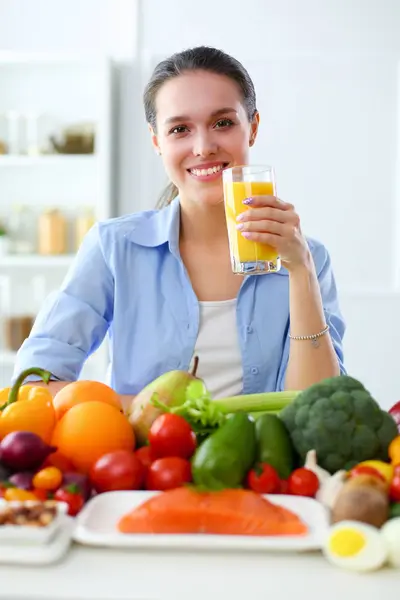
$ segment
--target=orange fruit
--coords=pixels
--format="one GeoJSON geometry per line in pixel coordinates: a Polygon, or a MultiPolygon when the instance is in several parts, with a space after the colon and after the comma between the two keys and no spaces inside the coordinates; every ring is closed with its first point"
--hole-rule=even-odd
{"type": "Polygon", "coordinates": [[[96,401],[103,402],[122,410],[122,407],[117,393],[112,388],[101,382],[86,380],[81,380],[69,384],[60,390],[55,396],[53,400],[57,420],[61,419],[67,411],[75,405],[90,401],[96,401]]]}
{"type": "Polygon", "coordinates": [[[78,404],[69,409],[57,423],[53,432],[52,445],[56,446],[60,454],[72,463],[75,469],[82,473],[87,474],[95,462],[103,455],[116,450],[126,450],[133,451],[135,447],[135,438],[133,430],[128,420],[122,412],[113,406],[104,402],[93,401],[78,404]]]}

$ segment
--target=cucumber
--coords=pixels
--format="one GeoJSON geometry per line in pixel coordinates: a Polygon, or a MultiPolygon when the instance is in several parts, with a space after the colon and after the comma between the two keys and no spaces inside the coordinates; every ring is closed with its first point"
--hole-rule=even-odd
{"type": "Polygon", "coordinates": [[[255,422],[257,449],[257,461],[260,463],[267,463],[275,469],[281,479],[287,479],[295,467],[296,458],[294,448],[289,434],[284,424],[276,414],[264,414],[255,422]]]}

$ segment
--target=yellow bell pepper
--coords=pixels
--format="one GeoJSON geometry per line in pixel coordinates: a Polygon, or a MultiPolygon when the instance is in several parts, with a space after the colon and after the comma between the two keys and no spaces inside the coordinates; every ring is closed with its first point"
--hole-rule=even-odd
{"type": "Polygon", "coordinates": [[[393,466],[398,465],[400,465],[400,435],[395,438],[394,438],[389,446],[388,452],[389,456],[390,459],[393,466]]]}
{"type": "Polygon", "coordinates": [[[380,473],[384,478],[389,485],[393,478],[394,473],[394,469],[393,465],[384,462],[379,460],[367,460],[358,464],[357,467],[364,466],[370,467],[374,469],[380,473]]]}
{"type": "Polygon", "coordinates": [[[14,501],[22,501],[20,502],[29,501],[38,501],[38,497],[32,492],[23,489],[15,488],[8,488],[4,493],[4,499],[11,502],[14,501]]]}
{"type": "Polygon", "coordinates": [[[51,376],[50,372],[37,368],[31,368],[22,372],[11,388],[5,388],[0,391],[0,441],[9,433],[16,431],[28,431],[37,434],[45,442],[50,444],[56,419],[52,395],[47,388],[28,385],[22,385],[24,381],[29,375],[34,374],[40,376],[47,385],[51,376]]]}

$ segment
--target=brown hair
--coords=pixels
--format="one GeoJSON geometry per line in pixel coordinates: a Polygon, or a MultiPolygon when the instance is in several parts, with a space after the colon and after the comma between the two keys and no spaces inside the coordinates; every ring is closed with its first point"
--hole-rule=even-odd
{"type": "MultiPolygon", "coordinates": [[[[238,60],[218,49],[205,46],[200,46],[177,53],[162,61],[156,66],[150,79],[145,89],[143,99],[146,119],[156,134],[156,97],[159,90],[166,81],[179,75],[186,71],[203,70],[228,77],[238,84],[243,96],[244,105],[250,122],[257,111],[256,106],[256,95],[253,83],[247,71],[238,60]]],[[[171,182],[162,193],[156,206],[162,208],[168,205],[178,194],[178,188],[171,182]]]]}

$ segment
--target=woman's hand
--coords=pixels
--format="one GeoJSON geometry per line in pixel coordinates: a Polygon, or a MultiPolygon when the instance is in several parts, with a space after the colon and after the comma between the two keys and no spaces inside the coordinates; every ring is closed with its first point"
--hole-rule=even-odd
{"type": "Polygon", "coordinates": [[[250,208],[237,217],[237,227],[245,238],[251,240],[272,246],[277,249],[283,265],[289,272],[299,266],[309,265],[311,254],[306,241],[301,231],[300,220],[293,205],[284,202],[273,196],[255,196],[243,201],[250,208]]]}

